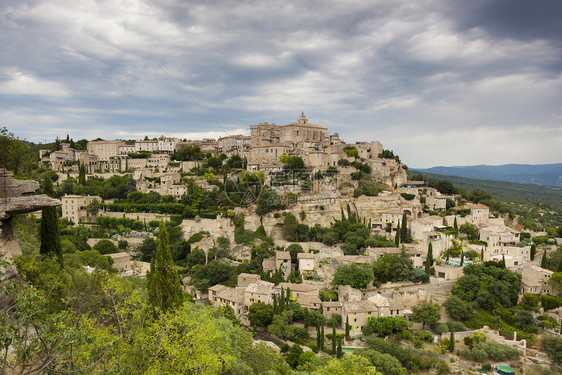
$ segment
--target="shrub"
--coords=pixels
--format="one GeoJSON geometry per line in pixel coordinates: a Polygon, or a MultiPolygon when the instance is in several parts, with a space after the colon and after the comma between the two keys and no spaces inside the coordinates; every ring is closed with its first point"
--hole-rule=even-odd
{"type": "Polygon", "coordinates": [[[447,325],[443,323],[439,323],[432,329],[438,334],[442,334],[448,332],[449,330],[447,325]]]}
{"type": "Polygon", "coordinates": [[[462,331],[466,331],[467,330],[465,326],[462,323],[454,321],[448,321],[447,324],[449,331],[456,332],[462,331]]]}
{"type": "Polygon", "coordinates": [[[433,342],[433,336],[431,333],[424,331],[418,331],[415,336],[421,340],[425,340],[429,342],[433,342]]]}

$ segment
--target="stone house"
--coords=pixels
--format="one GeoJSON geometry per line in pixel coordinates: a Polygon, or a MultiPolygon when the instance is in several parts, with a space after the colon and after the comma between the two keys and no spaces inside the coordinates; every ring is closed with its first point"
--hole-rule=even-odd
{"type": "Polygon", "coordinates": [[[272,297],[274,290],[275,285],[270,282],[260,280],[259,282],[249,284],[246,288],[244,292],[244,305],[249,306],[253,303],[258,302],[262,302],[268,304],[272,304],[273,300],[272,297]]]}
{"type": "Polygon", "coordinates": [[[261,280],[259,275],[246,273],[242,273],[238,275],[237,282],[237,286],[240,287],[247,287],[249,284],[256,283],[261,280]]]}
{"type": "Polygon", "coordinates": [[[88,196],[70,195],[66,195],[60,198],[62,202],[62,218],[66,218],[74,223],[75,226],[82,222],[88,218],[88,214],[85,208],[94,200],[98,200],[101,204],[102,200],[100,196],[88,196]]]}
{"type": "Polygon", "coordinates": [[[440,278],[447,280],[457,280],[461,277],[464,276],[463,267],[460,267],[448,265],[436,265],[435,263],[434,268],[435,272],[434,276],[440,278]]]}
{"type": "Polygon", "coordinates": [[[482,204],[474,204],[470,203],[465,205],[470,209],[470,214],[466,217],[472,224],[477,225],[488,222],[489,218],[489,207],[482,204]]]}
{"type": "Polygon", "coordinates": [[[289,252],[285,251],[276,251],[276,255],[271,258],[265,258],[262,263],[263,272],[274,271],[281,269],[285,279],[289,276],[291,272],[291,257],[289,252]]]}
{"type": "Polygon", "coordinates": [[[549,294],[553,295],[553,291],[552,287],[548,283],[548,281],[554,272],[540,267],[535,265],[524,266],[522,272],[521,293],[549,294]]]}
{"type": "Polygon", "coordinates": [[[363,300],[357,301],[342,302],[342,327],[345,327],[346,319],[349,323],[350,327],[350,336],[356,336],[362,333],[361,329],[368,323],[368,319],[372,317],[377,317],[378,308],[374,303],[368,300],[363,300]]]}
{"type": "Polygon", "coordinates": [[[385,297],[378,293],[368,298],[368,301],[372,302],[375,306],[377,308],[376,313],[376,317],[385,317],[404,316],[404,308],[402,304],[398,300],[390,298],[385,297]]]}
{"type": "Polygon", "coordinates": [[[504,226],[500,226],[495,225],[491,226],[482,226],[480,229],[480,241],[486,241],[489,249],[496,248],[501,248],[509,246],[517,246],[520,240],[519,236],[520,232],[514,229],[504,226]]]}
{"type": "Polygon", "coordinates": [[[342,303],[338,301],[326,301],[328,302],[323,302],[323,313],[325,317],[327,320],[331,318],[334,314],[337,314],[342,315],[342,303]]]}
{"type": "Polygon", "coordinates": [[[314,273],[315,263],[315,257],[313,253],[299,253],[297,254],[298,264],[298,268],[301,274],[305,275],[309,275],[314,273]]]}
{"type": "Polygon", "coordinates": [[[236,316],[239,316],[247,310],[247,306],[244,305],[244,295],[245,291],[244,288],[234,288],[228,287],[221,285],[215,285],[209,289],[209,299],[218,305],[223,306],[227,305],[232,307],[236,316]]]}
{"type": "Polygon", "coordinates": [[[92,141],[88,142],[87,146],[87,150],[88,154],[96,155],[99,161],[106,161],[110,159],[119,155],[119,148],[126,145],[123,141],[119,140],[113,140],[109,141],[92,141]]]}

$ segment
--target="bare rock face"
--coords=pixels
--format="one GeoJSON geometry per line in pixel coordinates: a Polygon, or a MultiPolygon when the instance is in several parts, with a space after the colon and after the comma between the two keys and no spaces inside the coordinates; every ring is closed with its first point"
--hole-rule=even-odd
{"type": "MultiPolygon", "coordinates": [[[[14,232],[13,215],[37,211],[50,207],[56,207],[62,205],[60,200],[51,198],[46,195],[23,195],[33,193],[39,189],[39,182],[31,180],[15,180],[12,173],[0,167],[0,260],[6,260],[10,262],[12,258],[21,254],[21,249],[14,232]]],[[[8,266],[3,277],[14,277],[17,273],[14,266],[8,266]]]]}

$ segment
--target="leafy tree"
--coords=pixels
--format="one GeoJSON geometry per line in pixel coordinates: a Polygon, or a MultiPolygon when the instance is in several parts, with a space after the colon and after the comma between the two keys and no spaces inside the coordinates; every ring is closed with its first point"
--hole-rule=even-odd
{"type": "Polygon", "coordinates": [[[439,310],[439,306],[437,304],[433,304],[428,302],[423,304],[420,306],[412,306],[412,320],[415,322],[422,323],[424,330],[426,325],[433,325],[439,321],[441,317],[439,310]]]}
{"type": "Polygon", "coordinates": [[[350,265],[344,265],[339,267],[334,275],[333,284],[336,285],[350,285],[354,288],[365,288],[369,282],[372,278],[370,269],[366,267],[361,267],[354,263],[350,265]]]}
{"type": "Polygon", "coordinates": [[[382,256],[373,263],[373,272],[374,278],[377,282],[384,283],[391,281],[402,281],[411,280],[413,273],[413,263],[410,256],[402,249],[401,255],[393,254],[386,254],[382,256]]]}
{"type": "Polygon", "coordinates": [[[107,239],[100,239],[93,247],[93,249],[98,251],[101,254],[108,254],[117,253],[118,249],[113,242],[107,239]]]}
{"type": "Polygon", "coordinates": [[[493,199],[493,195],[488,192],[480,188],[474,188],[468,196],[469,200],[475,203],[479,203],[483,201],[489,201],[493,199]]]}
{"type": "Polygon", "coordinates": [[[521,299],[521,307],[526,310],[534,310],[538,309],[540,302],[540,296],[537,294],[528,293],[524,293],[522,298],[521,299]]]}
{"type": "Polygon", "coordinates": [[[536,254],[536,244],[533,243],[531,246],[530,251],[530,258],[532,262],[535,258],[536,254]]]}
{"type": "Polygon", "coordinates": [[[452,295],[445,301],[444,306],[446,309],[448,314],[452,319],[459,320],[464,320],[469,319],[472,315],[471,308],[469,304],[458,297],[454,295],[452,295]]]}
{"type": "Polygon", "coordinates": [[[298,223],[297,219],[294,215],[290,214],[284,218],[283,231],[283,233],[285,238],[290,241],[294,241],[296,230],[297,232],[298,223]]]}
{"type": "Polygon", "coordinates": [[[294,344],[290,349],[288,353],[287,354],[286,360],[289,365],[293,368],[296,368],[299,363],[299,358],[304,352],[301,346],[297,344],[294,344]]]}
{"type": "Polygon", "coordinates": [[[22,140],[17,137],[5,127],[0,129],[0,152],[4,157],[6,169],[13,171],[15,175],[19,174],[26,165],[27,165],[30,158],[29,149],[28,145],[22,140]]]}
{"type": "Polygon", "coordinates": [[[156,242],[153,238],[149,237],[144,240],[139,248],[139,250],[141,254],[141,261],[151,261],[154,256],[155,256],[156,252],[156,242]]]}
{"type": "Polygon", "coordinates": [[[375,367],[371,365],[368,359],[361,356],[351,354],[347,354],[339,359],[334,358],[330,360],[323,366],[315,370],[311,375],[323,375],[327,374],[334,375],[381,375],[381,373],[377,371],[375,367]]]}
{"type": "Polygon", "coordinates": [[[462,224],[459,228],[459,232],[466,234],[469,240],[472,241],[478,240],[479,236],[478,230],[476,226],[474,224],[468,223],[464,223],[466,224],[462,224]]]}
{"type": "Polygon", "coordinates": [[[294,333],[295,327],[292,326],[293,318],[293,312],[289,310],[285,310],[281,314],[273,316],[272,323],[268,327],[268,332],[282,339],[287,339],[292,337],[294,333]]]}
{"type": "MultiPolygon", "coordinates": [[[[42,214],[40,234],[41,241],[40,250],[41,254],[49,256],[56,256],[62,268],[63,265],[62,250],[60,236],[60,232],[57,212],[55,207],[49,207],[42,210],[42,214]]],[[[46,194],[51,197],[53,196],[53,187],[51,179],[47,177],[44,178],[43,189],[46,194]]]]}
{"type": "Polygon", "coordinates": [[[266,304],[262,302],[255,302],[250,305],[248,313],[248,318],[252,326],[256,327],[260,326],[261,327],[266,327],[272,323],[273,317],[273,306],[266,304]]]}
{"type": "Polygon", "coordinates": [[[447,180],[439,180],[437,183],[436,188],[440,193],[445,194],[454,194],[455,190],[453,183],[447,180]]]}
{"type": "Polygon", "coordinates": [[[342,349],[342,341],[341,337],[338,341],[337,349],[336,353],[336,357],[338,358],[341,358],[343,354],[342,349]]]}
{"type": "Polygon", "coordinates": [[[381,371],[385,375],[407,375],[407,370],[401,365],[400,361],[393,356],[389,354],[380,352],[372,349],[362,349],[355,352],[358,355],[366,358],[375,366],[377,370],[381,371]]]}
{"type": "Polygon", "coordinates": [[[147,279],[148,297],[150,304],[165,311],[171,309],[181,306],[184,298],[181,286],[181,282],[171,256],[168,240],[168,234],[164,224],[160,222],[159,233],[157,240],[156,256],[151,262],[150,269],[147,275],[147,279]]]}
{"type": "Polygon", "coordinates": [[[554,272],[548,281],[548,284],[552,286],[556,292],[557,291],[560,294],[562,294],[562,272],[554,272]]]}

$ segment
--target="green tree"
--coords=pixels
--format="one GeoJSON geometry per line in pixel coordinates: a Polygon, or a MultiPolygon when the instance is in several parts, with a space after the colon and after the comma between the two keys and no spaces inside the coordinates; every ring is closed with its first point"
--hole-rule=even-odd
{"type": "Polygon", "coordinates": [[[554,272],[548,281],[548,284],[552,286],[554,290],[558,292],[558,294],[562,294],[562,272],[554,272]]]}
{"type": "Polygon", "coordinates": [[[458,229],[460,233],[465,233],[470,241],[474,241],[478,240],[479,236],[478,229],[474,224],[468,223],[466,223],[461,225],[458,229]]]}
{"type": "Polygon", "coordinates": [[[471,309],[470,305],[462,300],[458,296],[452,295],[447,299],[443,305],[446,309],[448,314],[452,319],[459,320],[464,320],[469,319],[472,315],[471,309]]]}
{"type": "Polygon", "coordinates": [[[452,331],[451,330],[450,335],[449,350],[452,354],[454,352],[455,346],[455,341],[454,332],[452,331]]]}
{"type": "Polygon", "coordinates": [[[293,311],[287,310],[278,315],[274,315],[271,323],[268,327],[268,332],[282,339],[288,339],[292,337],[295,329],[292,325],[293,321],[293,311]]]}
{"type": "Polygon", "coordinates": [[[336,352],[336,327],[334,324],[332,332],[332,353],[335,354],[336,352]]]}
{"type": "Polygon", "coordinates": [[[407,371],[401,364],[399,360],[390,354],[386,353],[382,353],[378,351],[371,349],[362,349],[360,350],[356,350],[355,354],[359,355],[368,359],[371,363],[373,365],[385,375],[406,375],[407,371]]]}
{"type": "Polygon", "coordinates": [[[548,259],[546,253],[546,249],[545,249],[542,256],[540,266],[543,268],[548,268],[548,259]]]}
{"type": "Polygon", "coordinates": [[[425,271],[427,275],[432,276],[433,274],[431,271],[434,260],[433,257],[432,243],[430,242],[428,246],[428,252],[426,258],[425,267],[425,271]]]}
{"type": "Polygon", "coordinates": [[[255,302],[250,305],[248,313],[248,318],[252,326],[257,327],[266,327],[272,323],[273,317],[273,308],[271,305],[260,302],[255,302]]]}
{"type": "Polygon", "coordinates": [[[530,251],[530,258],[532,262],[535,258],[536,254],[536,244],[533,243],[531,246],[530,251]]]}
{"type": "Polygon", "coordinates": [[[290,253],[291,257],[291,260],[292,264],[298,264],[298,255],[299,253],[303,253],[304,251],[301,245],[297,244],[291,244],[285,249],[290,253]]]}
{"type": "Polygon", "coordinates": [[[156,253],[156,242],[153,238],[149,237],[144,240],[139,248],[139,250],[141,254],[141,261],[145,261],[145,262],[153,260],[152,259],[156,253]]]}
{"type": "Polygon", "coordinates": [[[93,249],[98,251],[101,255],[116,253],[118,252],[118,249],[112,241],[107,239],[100,239],[93,247],[93,249]]]}
{"type": "Polygon", "coordinates": [[[439,321],[441,317],[439,310],[439,306],[428,302],[418,306],[412,306],[412,320],[415,322],[422,323],[424,330],[426,325],[433,325],[439,321]]]}
{"type": "Polygon", "coordinates": [[[337,358],[341,358],[343,354],[342,349],[342,341],[341,337],[338,341],[336,356],[337,358]]]}
{"type": "Polygon", "coordinates": [[[439,180],[436,185],[436,189],[441,193],[444,194],[454,194],[455,190],[453,183],[447,180],[439,180]]]}
{"type": "MultiPolygon", "coordinates": [[[[49,207],[42,210],[42,214],[40,232],[41,245],[40,246],[40,253],[47,256],[56,256],[62,268],[63,264],[62,249],[60,236],[60,232],[56,207],[49,207]]],[[[44,193],[51,197],[53,196],[53,188],[52,181],[49,177],[45,177],[43,185],[44,193]]]]}
{"type": "Polygon", "coordinates": [[[171,309],[181,306],[184,298],[180,279],[171,256],[168,240],[168,234],[164,224],[160,222],[159,232],[157,243],[156,257],[151,262],[150,269],[147,274],[147,279],[148,297],[150,304],[165,311],[171,309]]]}
{"type": "Polygon", "coordinates": [[[407,223],[407,216],[405,210],[403,213],[401,224],[402,224],[400,230],[400,240],[402,243],[406,242],[408,232],[407,223]]]}
{"type": "Polygon", "coordinates": [[[369,282],[372,278],[372,271],[367,267],[361,267],[354,263],[350,265],[344,265],[339,267],[334,275],[334,278],[332,282],[335,285],[350,285],[354,288],[365,288],[369,282]]]}
{"type": "Polygon", "coordinates": [[[397,226],[394,242],[395,242],[395,246],[397,246],[398,247],[400,243],[400,233],[401,235],[400,223],[398,223],[397,226]]]}

